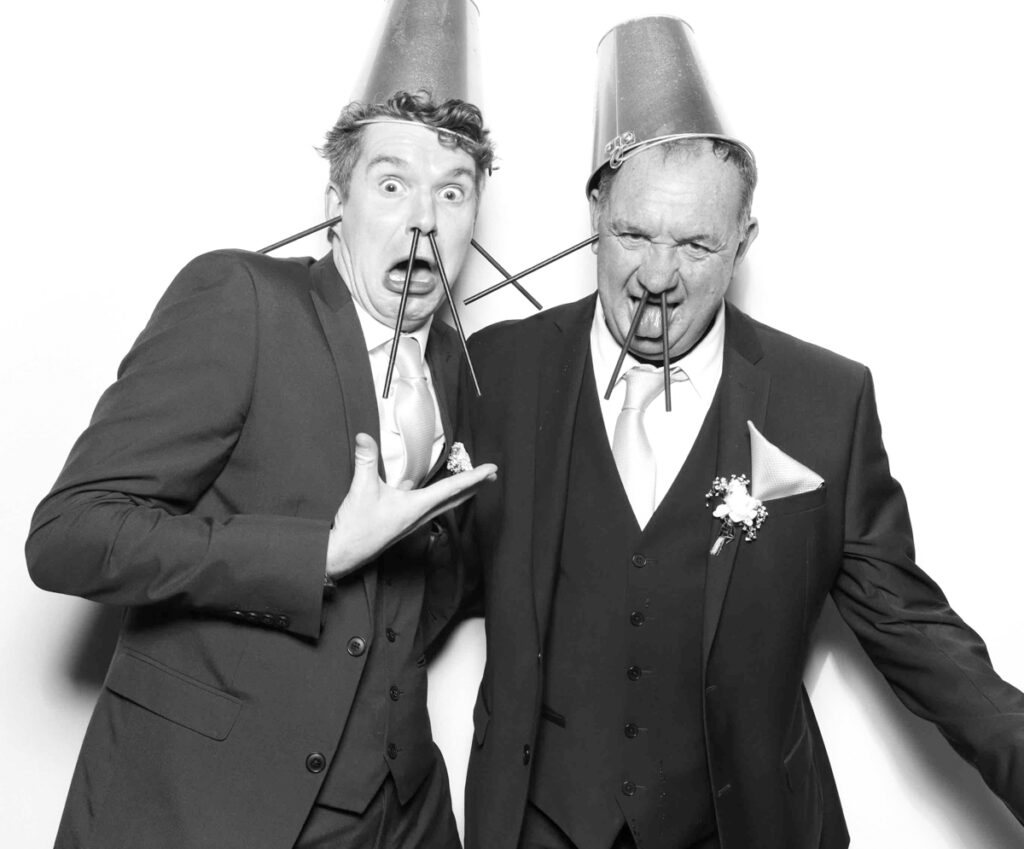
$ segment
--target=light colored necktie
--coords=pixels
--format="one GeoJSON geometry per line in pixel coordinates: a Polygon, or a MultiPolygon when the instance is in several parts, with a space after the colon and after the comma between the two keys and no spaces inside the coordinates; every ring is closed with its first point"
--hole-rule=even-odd
{"type": "Polygon", "coordinates": [[[428,386],[418,339],[403,335],[400,339],[396,363],[399,378],[396,382],[394,410],[396,425],[405,450],[405,464],[400,481],[412,481],[415,487],[422,482],[428,470],[434,439],[435,413],[433,401],[428,386]]]}
{"type": "Polygon", "coordinates": [[[643,423],[644,412],[653,400],[661,394],[664,388],[662,371],[638,366],[625,373],[626,393],[624,404],[615,424],[612,448],[614,458],[624,488],[640,527],[644,528],[653,514],[656,478],[656,460],[643,423]]]}

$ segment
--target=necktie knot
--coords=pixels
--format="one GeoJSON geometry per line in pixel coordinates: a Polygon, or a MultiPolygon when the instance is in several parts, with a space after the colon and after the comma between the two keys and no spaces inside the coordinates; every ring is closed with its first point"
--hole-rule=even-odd
{"type": "Polygon", "coordinates": [[[664,379],[661,371],[642,366],[635,366],[626,373],[626,394],[622,410],[635,410],[643,412],[664,389],[664,379]]]}
{"type": "Polygon", "coordinates": [[[425,375],[419,341],[415,337],[407,336],[401,336],[399,340],[398,352],[396,358],[396,365],[400,379],[426,379],[425,375]]]}

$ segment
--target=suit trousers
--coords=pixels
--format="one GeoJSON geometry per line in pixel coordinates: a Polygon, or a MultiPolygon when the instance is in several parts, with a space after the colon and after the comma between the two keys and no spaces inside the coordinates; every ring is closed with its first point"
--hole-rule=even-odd
{"type": "MultiPolygon", "coordinates": [[[[547,815],[528,800],[517,849],[644,849],[637,844],[628,828],[624,825],[610,847],[577,847],[547,815]]],[[[718,836],[713,836],[691,847],[680,847],[680,849],[719,849],[718,836]]]]}
{"type": "Polygon", "coordinates": [[[312,809],[293,849],[462,849],[452,811],[448,777],[441,753],[437,751],[433,769],[413,796],[403,806],[398,802],[395,782],[389,774],[364,812],[357,814],[317,804],[312,809]]]}

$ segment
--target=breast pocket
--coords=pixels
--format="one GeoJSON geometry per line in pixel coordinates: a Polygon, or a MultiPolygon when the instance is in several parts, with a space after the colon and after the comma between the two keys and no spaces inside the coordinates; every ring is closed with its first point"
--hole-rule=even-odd
{"type": "Polygon", "coordinates": [[[764,502],[769,517],[791,515],[816,509],[825,503],[827,495],[827,486],[823,484],[814,490],[783,498],[775,499],[764,502]]]}
{"type": "Polygon", "coordinates": [[[226,740],[241,710],[241,701],[235,697],[175,670],[151,658],[133,651],[121,649],[112,662],[105,683],[107,689],[143,708],[168,720],[214,740],[226,740]]]}

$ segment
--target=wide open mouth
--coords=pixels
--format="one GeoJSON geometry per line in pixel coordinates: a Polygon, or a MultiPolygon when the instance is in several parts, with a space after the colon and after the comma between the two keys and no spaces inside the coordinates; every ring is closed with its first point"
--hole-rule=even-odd
{"type": "MultiPolygon", "coordinates": [[[[414,277],[419,273],[428,274],[432,274],[434,271],[433,263],[428,260],[418,257],[413,260],[412,266],[414,277]]],[[[408,258],[405,258],[393,265],[389,271],[390,274],[399,273],[403,278],[406,275],[409,264],[408,258]]]]}
{"type": "MultiPolygon", "coordinates": [[[[412,267],[410,292],[414,294],[422,294],[432,289],[437,279],[435,264],[430,260],[417,257],[412,261],[412,267]]],[[[387,278],[392,289],[398,292],[402,291],[409,267],[409,261],[407,257],[392,265],[388,271],[387,278]]]]}

